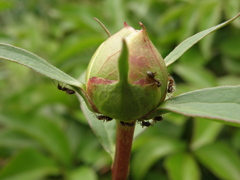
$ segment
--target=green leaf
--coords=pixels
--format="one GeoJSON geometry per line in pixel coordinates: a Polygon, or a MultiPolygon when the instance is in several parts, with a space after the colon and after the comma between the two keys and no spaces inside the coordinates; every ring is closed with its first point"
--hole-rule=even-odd
{"type": "Polygon", "coordinates": [[[160,107],[151,114],[153,115],[162,113],[167,111],[171,111],[189,116],[198,117],[206,117],[212,119],[216,119],[216,121],[227,124],[236,126],[240,126],[240,97],[239,99],[240,86],[218,86],[220,87],[208,88],[194,91],[182,94],[173,98],[169,99],[159,106],[160,107]]]}
{"type": "Polygon", "coordinates": [[[64,83],[78,87],[84,89],[84,84],[68,75],[62,71],[52,65],[43,59],[34,54],[23,49],[6,44],[0,43],[0,58],[14,62],[21,64],[34,70],[39,73],[56,80],[64,83]]]}
{"type": "Polygon", "coordinates": [[[230,148],[228,144],[218,142],[201,148],[196,151],[195,153],[201,163],[211,170],[213,173],[221,179],[234,180],[239,179],[240,175],[240,159],[238,155],[230,148]]]}
{"type": "Polygon", "coordinates": [[[209,119],[199,118],[195,118],[194,121],[194,125],[193,136],[191,142],[191,148],[193,149],[197,149],[214,141],[221,131],[224,125],[223,124],[211,121],[209,119]]]}
{"type": "Polygon", "coordinates": [[[19,114],[11,115],[1,114],[0,118],[0,122],[4,124],[6,126],[10,128],[18,130],[21,132],[34,139],[38,142],[47,150],[54,156],[58,159],[57,160],[67,165],[69,165],[71,160],[71,156],[70,147],[68,143],[66,135],[64,134],[60,128],[55,123],[44,118],[39,118],[33,115],[27,114],[32,118],[28,118],[19,114]]]}
{"type": "Polygon", "coordinates": [[[110,121],[105,123],[97,119],[93,113],[89,110],[84,102],[83,103],[81,99],[79,96],[81,103],[81,108],[91,128],[99,140],[104,149],[107,151],[112,158],[112,159],[114,158],[115,148],[115,138],[116,124],[115,120],[110,121]]]}
{"type": "Polygon", "coordinates": [[[55,164],[48,158],[36,151],[32,149],[27,149],[22,152],[13,158],[5,167],[1,169],[0,174],[0,179],[3,180],[28,180],[39,179],[45,177],[51,173],[56,173],[57,169],[55,164]]]}
{"type": "Polygon", "coordinates": [[[33,140],[22,133],[12,129],[5,129],[0,131],[0,147],[5,147],[9,148],[18,149],[15,147],[22,148],[31,147],[35,147],[38,145],[33,140]]]}
{"type": "Polygon", "coordinates": [[[200,180],[200,173],[199,168],[195,160],[192,156],[192,155],[185,153],[180,153],[169,156],[165,161],[165,163],[164,163],[168,173],[169,179],[174,180],[200,180]]]}
{"type": "Polygon", "coordinates": [[[166,56],[164,60],[165,60],[166,66],[168,66],[174,62],[186,51],[196,43],[203,38],[212,32],[218,29],[223,27],[229,23],[233,21],[240,16],[240,13],[236,15],[236,16],[229,20],[216,26],[210,28],[200,32],[192,36],[185,40],[181,43],[171,52],[166,56]]]}
{"type": "Polygon", "coordinates": [[[165,156],[183,149],[184,145],[181,143],[175,140],[168,138],[159,138],[160,137],[153,139],[153,138],[146,142],[142,148],[134,154],[131,165],[132,169],[132,173],[134,177],[134,179],[138,179],[139,180],[144,179],[144,177],[152,165],[158,161],[165,156]]]}
{"type": "Polygon", "coordinates": [[[94,170],[90,168],[85,166],[82,166],[79,168],[74,169],[72,172],[70,172],[67,179],[70,180],[78,180],[82,179],[89,180],[97,180],[97,175],[95,171],[92,171],[94,170]]]}
{"type": "MultiPolygon", "coordinates": [[[[222,7],[222,3],[219,3],[219,1],[205,1],[204,5],[203,3],[203,8],[200,10],[202,10],[198,24],[199,29],[202,30],[207,29],[205,28],[211,27],[216,25],[221,21],[221,17],[222,13],[221,14],[222,7]]],[[[200,46],[202,53],[205,57],[205,59],[209,59],[211,57],[211,53],[212,49],[211,47],[214,39],[214,34],[212,34],[200,41],[200,46]]],[[[232,17],[236,14],[238,13],[235,13],[232,17]]]]}

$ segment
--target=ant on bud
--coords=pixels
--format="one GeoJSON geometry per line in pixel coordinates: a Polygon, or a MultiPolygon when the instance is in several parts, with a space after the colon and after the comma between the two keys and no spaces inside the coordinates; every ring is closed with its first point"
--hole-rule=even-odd
{"type": "Polygon", "coordinates": [[[112,120],[113,118],[103,115],[97,115],[95,116],[99,119],[97,120],[103,120],[103,122],[106,121],[107,121],[107,122],[112,120]]]}
{"type": "Polygon", "coordinates": [[[121,125],[124,126],[134,126],[135,124],[135,122],[126,122],[120,121],[121,125]]]}
{"type": "MultiPolygon", "coordinates": [[[[73,94],[76,92],[74,90],[64,87],[66,86],[62,87],[58,82],[57,88],[62,91],[65,91],[67,95],[68,94],[73,94]]],[[[52,82],[56,85],[54,82],[54,81],[52,82]]]]}
{"type": "Polygon", "coordinates": [[[147,71],[147,74],[148,78],[149,78],[155,82],[153,83],[157,85],[157,87],[160,87],[162,83],[157,79],[155,79],[155,77],[157,73],[155,72],[147,71]]]}
{"type": "Polygon", "coordinates": [[[62,87],[58,82],[58,84],[57,88],[60,90],[64,91],[68,94],[73,94],[76,92],[74,90],[64,87],[66,86],[62,87]]]}
{"type": "Polygon", "coordinates": [[[153,121],[155,123],[163,120],[163,117],[160,115],[155,117],[154,116],[153,121]]]}
{"type": "Polygon", "coordinates": [[[141,124],[142,127],[149,127],[153,125],[148,121],[142,121],[141,124]]]}
{"type": "Polygon", "coordinates": [[[175,83],[173,78],[170,76],[168,78],[168,84],[167,91],[168,93],[172,93],[175,89],[174,88],[175,83]]]}

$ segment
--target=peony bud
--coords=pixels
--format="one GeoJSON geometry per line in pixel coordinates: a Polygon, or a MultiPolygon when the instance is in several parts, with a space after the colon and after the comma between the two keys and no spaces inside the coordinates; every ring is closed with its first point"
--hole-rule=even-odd
{"type": "Polygon", "coordinates": [[[167,91],[168,75],[165,63],[159,52],[157,50],[148,37],[145,27],[140,23],[142,30],[136,30],[124,23],[124,28],[102,43],[93,56],[89,65],[86,76],[86,92],[93,105],[96,112],[113,118],[118,120],[125,121],[137,120],[155,109],[160,103],[164,101],[167,91]]]}

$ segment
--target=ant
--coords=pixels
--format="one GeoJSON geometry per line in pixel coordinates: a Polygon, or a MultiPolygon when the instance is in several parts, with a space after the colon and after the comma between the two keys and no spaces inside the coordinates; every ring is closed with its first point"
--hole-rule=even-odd
{"type": "Polygon", "coordinates": [[[68,94],[73,94],[76,92],[74,90],[64,87],[66,86],[62,87],[58,82],[57,88],[60,90],[64,91],[68,94]]]}
{"type": "Polygon", "coordinates": [[[121,125],[124,126],[134,126],[135,124],[135,122],[126,122],[120,121],[121,125]]]}
{"type": "Polygon", "coordinates": [[[163,117],[160,115],[153,118],[154,123],[158,122],[163,120],[163,117]]]}
{"type": "Polygon", "coordinates": [[[155,79],[155,77],[157,73],[155,72],[147,71],[147,74],[148,78],[149,78],[155,82],[153,83],[157,85],[157,87],[159,87],[163,84],[157,79],[155,79]]]}
{"type": "Polygon", "coordinates": [[[113,118],[103,115],[97,115],[96,118],[97,116],[98,120],[103,120],[103,122],[106,121],[111,121],[113,118]]]}
{"type": "Polygon", "coordinates": [[[142,120],[141,125],[142,127],[146,126],[144,127],[149,127],[153,125],[148,121],[143,121],[142,120]]]}
{"type": "Polygon", "coordinates": [[[175,84],[174,80],[170,75],[168,78],[168,86],[167,91],[168,93],[172,93],[175,89],[174,88],[174,84],[175,84]]]}

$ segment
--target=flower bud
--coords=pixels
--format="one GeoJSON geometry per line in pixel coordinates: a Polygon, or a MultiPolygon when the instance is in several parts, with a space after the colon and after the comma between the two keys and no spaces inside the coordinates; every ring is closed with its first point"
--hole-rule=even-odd
{"type": "Polygon", "coordinates": [[[140,23],[142,30],[136,30],[124,23],[124,28],[109,38],[104,42],[101,45],[94,54],[89,65],[86,76],[86,93],[94,106],[96,112],[122,121],[127,121],[136,120],[147,114],[156,108],[160,103],[164,101],[167,91],[168,74],[165,63],[159,52],[157,50],[148,37],[145,27],[140,23]]]}

